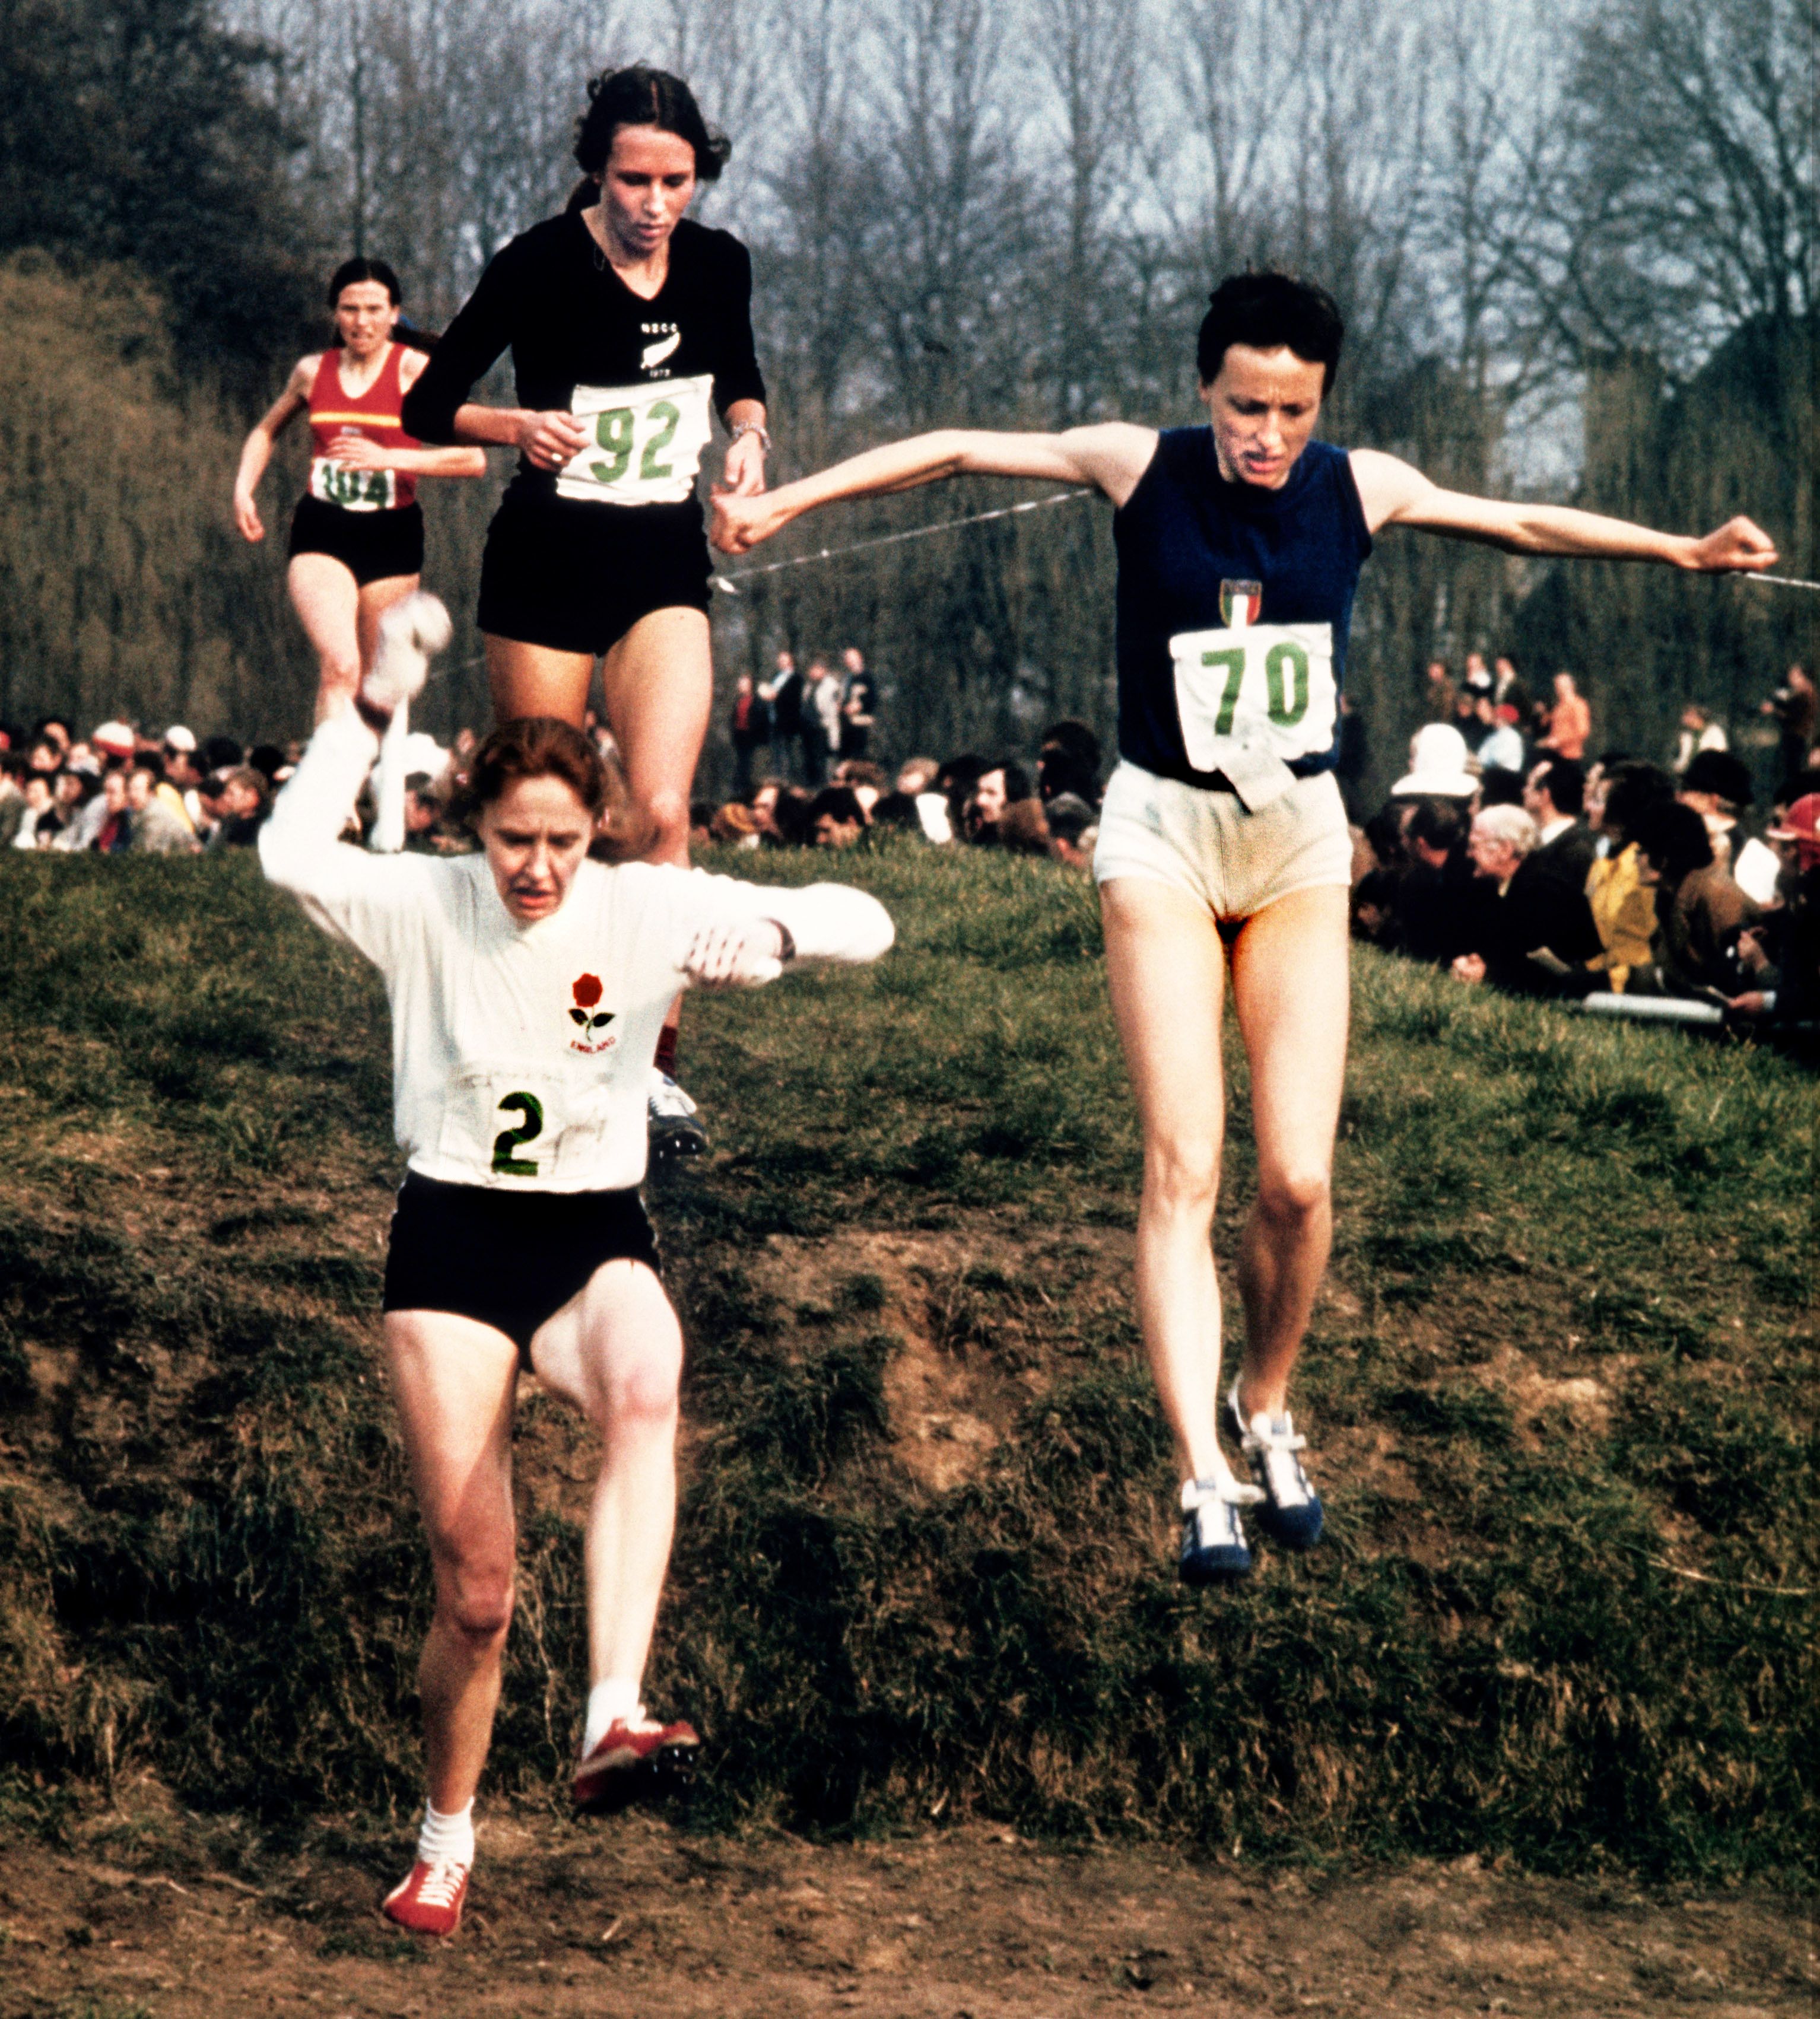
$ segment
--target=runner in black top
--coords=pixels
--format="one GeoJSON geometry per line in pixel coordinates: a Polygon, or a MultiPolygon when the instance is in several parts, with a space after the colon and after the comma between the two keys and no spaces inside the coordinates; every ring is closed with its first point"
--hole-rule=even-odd
{"type": "MultiPolygon", "coordinates": [[[[478,608],[498,719],[553,716],[581,727],[596,657],[602,658],[606,712],[634,799],[651,832],[646,860],[687,865],[690,794],[712,702],[707,549],[694,481],[716,408],[730,432],[723,481],[738,495],[763,491],[766,406],[749,323],[750,259],[737,240],[683,219],[698,183],[716,179],[731,147],[709,130],[686,84],[640,65],[593,80],[575,153],[586,179],[564,215],[535,226],[498,253],[404,404],[405,425],[423,440],[506,444],[521,451],[520,469],[488,534],[478,608]],[[509,346],[520,406],[493,409],[469,400],[470,388],[509,346]]],[[[673,1085],[674,1024],[660,1046],[653,1090],[654,1129],[676,1124],[681,1149],[702,1147],[691,1104],[673,1085]]]]}
{"type": "Polygon", "coordinates": [[[739,553],[812,506],[969,472],[1097,486],[1115,506],[1121,766],[1107,789],[1097,854],[1111,995],[1143,1122],[1145,1176],[1137,1229],[1138,1302],[1146,1346],[1184,1468],[1182,1575],[1193,1582],[1243,1574],[1250,1560],[1237,1507],[1256,1501],[1265,1531],[1285,1547],[1306,1547],[1320,1535],[1321,1509],[1303,1473],[1285,1394],[1332,1238],[1329,1175],[1343,1071],[1347,1017],[1347,831],[1332,770],[1348,623],[1358,573],[1379,531],[1400,525],[1528,553],[1646,560],[1703,572],[1773,567],[1774,544],[1743,517],[1701,538],[1666,535],[1582,511],[1452,495],[1393,455],[1317,443],[1312,434],[1341,350],[1341,318],[1325,292],[1277,274],[1230,278],[1216,290],[1198,339],[1197,367],[1212,426],[1162,431],[1115,422],[1049,435],[945,431],[878,449],[758,499],[716,498],[716,542],[739,553]],[[1239,1263],[1246,1321],[1243,1364],[1227,1400],[1257,1485],[1239,1487],[1219,1448],[1220,1299],[1210,1242],[1224,1118],[1219,1017],[1227,973],[1249,1065],[1260,1182],[1239,1263]]]}

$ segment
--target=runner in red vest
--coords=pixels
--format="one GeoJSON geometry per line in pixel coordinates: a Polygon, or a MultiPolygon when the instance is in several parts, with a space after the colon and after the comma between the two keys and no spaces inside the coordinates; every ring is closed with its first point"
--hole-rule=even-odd
{"type": "Polygon", "coordinates": [[[237,527],[250,542],[266,536],[254,495],[277,437],[301,413],[308,412],[311,435],[310,481],[292,520],[288,582],[291,600],[319,659],[318,720],[350,699],[375,647],[379,617],[419,585],[423,549],[422,516],[415,494],[419,476],[478,477],[486,473],[484,452],[476,448],[426,448],[403,430],[402,400],[423,368],[430,339],[413,331],[403,343],[395,337],[401,298],[397,276],[385,263],[357,258],[339,267],[328,289],[338,335],[335,346],[299,360],[279,399],[251,430],[244,444],[233,498],[237,527]]]}

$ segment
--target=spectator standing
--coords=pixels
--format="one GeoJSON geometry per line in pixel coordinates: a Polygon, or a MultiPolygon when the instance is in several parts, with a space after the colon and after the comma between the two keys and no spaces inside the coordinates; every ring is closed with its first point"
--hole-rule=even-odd
{"type": "Polygon", "coordinates": [[[1431,724],[1449,724],[1456,720],[1459,693],[1445,661],[1438,658],[1430,661],[1425,672],[1424,700],[1425,720],[1431,724]]]}
{"type": "Polygon", "coordinates": [[[770,712],[760,697],[751,674],[741,672],[738,677],[735,695],[730,719],[730,732],[734,756],[734,797],[741,800],[749,798],[753,788],[753,765],[758,752],[769,745],[772,738],[770,712]]]}
{"type": "Polygon", "coordinates": [[[849,645],[842,654],[844,673],[841,691],[839,755],[843,762],[864,760],[867,756],[870,737],[876,723],[877,702],[876,687],[858,647],[849,645]]]}
{"type": "Polygon", "coordinates": [[[1548,714],[1548,730],[1543,740],[1543,747],[1575,763],[1582,762],[1591,730],[1590,707],[1578,691],[1573,675],[1563,671],[1554,676],[1555,701],[1548,714]]]}
{"type": "Polygon", "coordinates": [[[772,750],[771,768],[787,778],[792,769],[788,756],[792,745],[799,747],[804,712],[803,680],[792,652],[785,648],[777,652],[774,678],[756,690],[760,700],[767,705],[770,714],[772,750]]]}
{"type": "Polygon", "coordinates": [[[1798,777],[1806,767],[1816,736],[1817,698],[1815,683],[1803,667],[1796,664],[1790,666],[1785,682],[1770,700],[1762,704],[1761,712],[1775,718],[1778,726],[1781,778],[1786,779],[1798,777]]]}
{"type": "Polygon", "coordinates": [[[807,784],[817,788],[825,782],[828,763],[840,747],[842,722],[842,681],[825,660],[818,657],[810,662],[807,674],[803,738],[807,784]]]}
{"type": "Polygon", "coordinates": [[[1724,752],[1729,748],[1726,731],[1701,704],[1689,702],[1681,713],[1676,750],[1670,766],[1677,778],[1683,776],[1696,755],[1710,751],[1724,752]]]}

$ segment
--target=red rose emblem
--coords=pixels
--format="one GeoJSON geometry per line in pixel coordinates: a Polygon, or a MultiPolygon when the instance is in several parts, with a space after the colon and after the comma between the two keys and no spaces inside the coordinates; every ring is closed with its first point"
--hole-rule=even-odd
{"type": "Polygon", "coordinates": [[[593,974],[583,974],[573,984],[573,995],[575,1003],[584,1010],[592,1010],[600,1001],[604,992],[602,981],[593,974]]]}

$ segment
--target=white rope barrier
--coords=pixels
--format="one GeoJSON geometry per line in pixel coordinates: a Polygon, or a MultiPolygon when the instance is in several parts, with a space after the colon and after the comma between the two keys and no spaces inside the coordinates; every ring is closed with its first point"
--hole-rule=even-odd
{"type": "Polygon", "coordinates": [[[960,517],[876,537],[835,549],[823,548],[816,552],[729,574],[716,574],[712,578],[715,586],[737,596],[736,583],[804,566],[926,537],[959,527],[978,524],[1099,495],[1092,487],[1085,487],[977,513],[960,517]]]}

